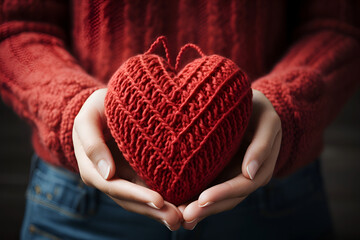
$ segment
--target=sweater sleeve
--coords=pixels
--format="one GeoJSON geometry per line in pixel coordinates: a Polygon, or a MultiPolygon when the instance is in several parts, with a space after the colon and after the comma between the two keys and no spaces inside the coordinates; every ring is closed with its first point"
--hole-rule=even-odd
{"type": "Polygon", "coordinates": [[[83,103],[92,92],[99,88],[103,87],[103,84],[87,74],[77,63],[65,47],[66,32],[65,27],[68,14],[68,7],[65,1],[43,1],[39,0],[29,1],[22,1],[6,0],[0,2],[0,93],[4,102],[12,107],[17,114],[29,122],[37,139],[36,148],[47,150],[41,153],[46,160],[74,171],[78,170],[74,154],[72,142],[72,129],[73,121],[83,103]]]}
{"type": "Polygon", "coordinates": [[[360,79],[360,46],[359,42],[360,34],[359,26],[360,6],[358,1],[321,1],[311,1],[300,11],[301,23],[297,31],[297,40],[270,73],[253,82],[252,87],[264,93],[267,98],[271,101],[281,119],[283,132],[282,144],[275,169],[274,176],[280,176],[286,175],[305,165],[319,156],[322,146],[322,135],[325,128],[336,115],[349,97],[359,85],[360,79]]]}

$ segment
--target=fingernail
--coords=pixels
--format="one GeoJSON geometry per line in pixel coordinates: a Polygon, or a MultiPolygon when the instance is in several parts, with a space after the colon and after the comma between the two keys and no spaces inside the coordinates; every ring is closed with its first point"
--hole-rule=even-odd
{"type": "Polygon", "coordinates": [[[257,161],[254,160],[250,162],[247,166],[247,172],[251,180],[253,180],[256,174],[259,167],[259,163],[258,165],[257,161]]]}
{"type": "Polygon", "coordinates": [[[103,159],[98,162],[98,168],[100,173],[104,179],[107,179],[109,175],[110,171],[110,167],[108,163],[104,160],[103,159]]]}
{"type": "Polygon", "coordinates": [[[199,207],[205,207],[210,205],[214,203],[215,202],[205,202],[207,203],[200,205],[199,203],[199,207]]]}
{"type": "Polygon", "coordinates": [[[166,220],[162,220],[164,224],[170,231],[175,231],[173,230],[172,230],[170,226],[167,222],[166,220]]]}
{"type": "Polygon", "coordinates": [[[190,221],[186,221],[186,223],[192,223],[196,221],[196,218],[190,221]]]}
{"type": "Polygon", "coordinates": [[[196,223],[190,230],[194,230],[194,229],[197,225],[196,223]]]}
{"type": "Polygon", "coordinates": [[[160,209],[160,208],[156,206],[153,202],[148,202],[147,205],[149,205],[151,207],[156,209],[160,209]]]}

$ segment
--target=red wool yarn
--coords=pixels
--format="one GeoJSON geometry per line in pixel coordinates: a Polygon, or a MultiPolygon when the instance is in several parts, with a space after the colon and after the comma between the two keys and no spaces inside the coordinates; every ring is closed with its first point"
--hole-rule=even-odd
{"type": "Polygon", "coordinates": [[[250,82],[245,74],[235,63],[228,59],[217,55],[206,56],[196,45],[188,44],[181,49],[174,69],[171,65],[165,37],[159,37],[145,54],[134,56],[121,65],[109,82],[107,95],[105,101],[105,111],[110,131],[125,159],[150,188],[158,192],[168,201],[176,205],[186,202],[201,192],[219,174],[232,158],[236,151],[249,121],[252,108],[252,92],[250,86],[250,82]],[[178,67],[183,53],[190,48],[197,50],[201,57],[194,60],[179,71],[178,67]],[[154,49],[159,43],[163,43],[168,61],[159,56],[152,53],[154,49]]]}

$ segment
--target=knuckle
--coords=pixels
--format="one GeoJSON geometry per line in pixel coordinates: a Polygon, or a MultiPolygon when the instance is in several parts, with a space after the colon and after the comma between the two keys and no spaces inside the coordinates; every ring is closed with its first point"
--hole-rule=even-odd
{"type": "Polygon", "coordinates": [[[101,148],[102,147],[100,143],[92,143],[90,144],[85,147],[84,146],[84,150],[86,154],[90,160],[94,160],[98,154],[101,148]]]}

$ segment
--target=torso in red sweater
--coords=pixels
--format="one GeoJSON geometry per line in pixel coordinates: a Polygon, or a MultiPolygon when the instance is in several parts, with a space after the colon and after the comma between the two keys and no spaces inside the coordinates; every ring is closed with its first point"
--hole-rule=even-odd
{"type": "Polygon", "coordinates": [[[310,1],[295,5],[284,1],[251,0],[207,1],[180,0],[176,1],[101,1],[79,0],[67,5],[61,1],[23,1],[6,0],[1,3],[0,26],[0,90],[3,100],[13,107],[16,112],[27,120],[33,128],[33,142],[36,152],[47,161],[77,171],[77,166],[73,151],[71,136],[73,120],[86,98],[96,89],[104,86],[118,67],[131,56],[144,52],[159,35],[167,36],[172,57],[187,42],[197,43],[206,54],[218,54],[232,59],[248,74],[253,82],[253,88],[260,90],[269,98],[282,120],[283,136],[281,149],[275,172],[279,176],[289,173],[311,161],[320,154],[323,130],[358,84],[360,75],[359,18],[359,2],[350,4],[346,1],[310,1]]]}
{"type": "Polygon", "coordinates": [[[158,36],[163,35],[167,37],[171,54],[174,58],[181,46],[189,42],[198,44],[206,54],[218,54],[230,58],[254,78],[265,73],[284,52],[286,48],[286,14],[284,2],[278,1],[274,3],[267,1],[171,1],[129,1],[125,4],[115,0],[100,4],[95,4],[91,1],[74,1],[73,8],[73,23],[72,35],[73,49],[81,64],[89,73],[106,82],[119,66],[123,62],[130,57],[145,51],[158,36]]]}

